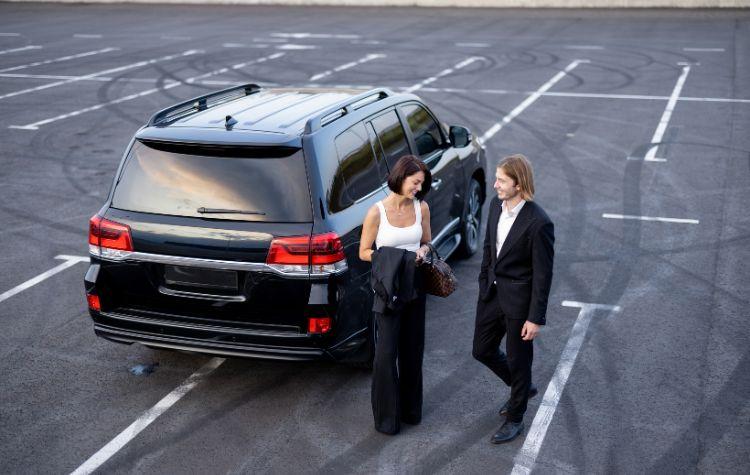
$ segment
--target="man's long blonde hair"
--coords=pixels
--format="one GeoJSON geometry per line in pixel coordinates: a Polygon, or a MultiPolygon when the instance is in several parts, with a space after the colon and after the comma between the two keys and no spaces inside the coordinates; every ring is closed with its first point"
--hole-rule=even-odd
{"type": "Polygon", "coordinates": [[[500,169],[518,185],[523,199],[527,201],[533,201],[535,191],[534,187],[533,170],[530,162],[523,154],[514,154],[505,157],[498,163],[497,168],[500,169]]]}

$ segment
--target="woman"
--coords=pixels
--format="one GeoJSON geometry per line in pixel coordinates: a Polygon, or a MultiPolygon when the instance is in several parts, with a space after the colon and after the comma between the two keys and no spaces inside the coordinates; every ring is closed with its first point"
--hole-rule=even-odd
{"type": "MultiPolygon", "coordinates": [[[[379,260],[400,252],[401,259],[412,259],[411,274],[416,297],[395,309],[386,308],[383,312],[374,311],[376,338],[372,388],[372,404],[376,430],[388,434],[397,434],[400,429],[400,423],[417,424],[421,421],[422,407],[422,365],[424,346],[425,316],[425,294],[420,273],[414,266],[422,262],[430,247],[426,245],[431,239],[429,206],[423,200],[431,186],[431,175],[425,164],[412,154],[400,158],[389,174],[388,185],[391,192],[387,197],[370,208],[364,220],[359,252],[360,259],[373,263],[373,275],[379,260]],[[372,250],[373,241],[376,245],[377,251],[372,250]]],[[[407,265],[398,268],[400,273],[406,273],[407,265]]]]}

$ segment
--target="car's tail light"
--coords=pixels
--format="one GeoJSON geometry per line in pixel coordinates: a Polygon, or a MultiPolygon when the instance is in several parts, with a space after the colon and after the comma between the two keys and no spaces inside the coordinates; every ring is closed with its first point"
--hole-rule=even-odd
{"type": "Polygon", "coordinates": [[[295,236],[272,239],[266,263],[273,268],[283,273],[328,274],[338,272],[346,268],[346,264],[343,246],[340,239],[336,233],[327,233],[311,236],[295,236]]]}
{"type": "Polygon", "coordinates": [[[331,330],[331,317],[317,317],[315,318],[308,318],[308,332],[311,334],[325,334],[331,330]]]}
{"type": "Polygon", "coordinates": [[[345,260],[344,250],[340,239],[336,233],[325,233],[327,234],[313,235],[310,242],[311,256],[311,266],[332,264],[345,260]]]}
{"type": "Polygon", "coordinates": [[[127,257],[133,250],[131,231],[129,226],[108,220],[98,215],[94,215],[90,220],[89,225],[89,248],[91,254],[107,259],[121,260],[127,257]]]}
{"type": "Polygon", "coordinates": [[[91,310],[100,311],[101,311],[101,307],[100,300],[98,295],[91,294],[87,294],[87,298],[88,306],[91,310]]]}

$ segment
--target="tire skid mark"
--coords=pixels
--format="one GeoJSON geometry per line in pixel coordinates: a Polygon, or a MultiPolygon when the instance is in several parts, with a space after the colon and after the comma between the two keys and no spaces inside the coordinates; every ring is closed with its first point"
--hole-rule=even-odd
{"type": "MultiPolygon", "coordinates": [[[[357,383],[356,379],[361,379],[362,371],[342,366],[335,367],[332,365],[332,373],[327,374],[330,381],[326,380],[324,388],[318,393],[310,393],[313,397],[296,406],[294,414],[299,426],[289,426],[279,425],[270,436],[275,440],[288,440],[290,444],[303,443],[315,438],[320,427],[312,428],[311,434],[299,432],[306,432],[304,422],[310,409],[320,404],[330,410],[321,410],[320,414],[333,413],[351,401],[350,395],[346,390],[353,383],[357,383]]],[[[259,456],[255,455],[245,459],[235,468],[231,470],[230,474],[244,474],[254,472],[261,472],[272,471],[268,465],[273,465],[274,457],[285,456],[285,451],[282,455],[272,453],[269,458],[266,451],[259,456]]],[[[295,374],[294,383],[299,384],[305,384],[305,381],[299,382],[299,374],[295,374]]],[[[311,375],[306,372],[306,368],[302,368],[299,372],[303,375],[311,375]]],[[[329,424],[336,425],[339,421],[331,420],[329,424]]],[[[319,384],[320,380],[316,379],[314,384],[319,384]]],[[[264,434],[265,439],[270,437],[264,434]]],[[[331,363],[323,363],[327,366],[331,363]]]]}
{"type": "MultiPolygon", "coordinates": [[[[167,79],[176,78],[175,74],[180,71],[187,70],[192,62],[200,59],[198,58],[190,58],[187,62],[188,64],[177,68],[174,72],[167,73],[165,68],[160,65],[156,67],[151,67],[145,70],[155,70],[161,73],[157,78],[155,87],[161,89],[160,94],[165,95],[164,87],[166,83],[167,79]]],[[[144,117],[135,117],[131,114],[125,112],[125,103],[119,103],[117,104],[109,104],[103,109],[110,112],[110,113],[135,126],[140,127],[145,121],[144,117]]],[[[118,80],[128,75],[124,73],[103,84],[98,88],[97,97],[99,103],[105,103],[115,99],[120,94],[113,94],[109,91],[123,83],[118,80]]],[[[144,71],[144,69],[139,70],[144,71]]],[[[179,81],[179,79],[174,80],[179,81]]]]}
{"type": "MultiPolygon", "coordinates": [[[[203,429],[222,418],[263,397],[267,394],[286,385],[292,378],[293,372],[288,370],[275,375],[270,381],[263,385],[250,387],[236,396],[223,402],[219,409],[208,411],[202,415],[191,418],[190,423],[179,427],[179,432],[164,434],[148,445],[140,445],[136,443],[129,444],[116,454],[103,465],[105,471],[124,470],[129,471],[140,466],[140,462],[154,455],[161,453],[168,448],[178,446],[203,429]]],[[[212,391],[204,386],[201,391],[212,391]]]]}

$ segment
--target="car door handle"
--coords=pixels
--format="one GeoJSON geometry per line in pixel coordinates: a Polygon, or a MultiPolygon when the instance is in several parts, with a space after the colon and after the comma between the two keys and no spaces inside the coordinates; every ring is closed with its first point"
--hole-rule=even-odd
{"type": "Polygon", "coordinates": [[[442,179],[436,179],[438,180],[433,180],[431,185],[431,189],[434,189],[435,191],[439,190],[439,189],[442,184],[442,179]]]}

